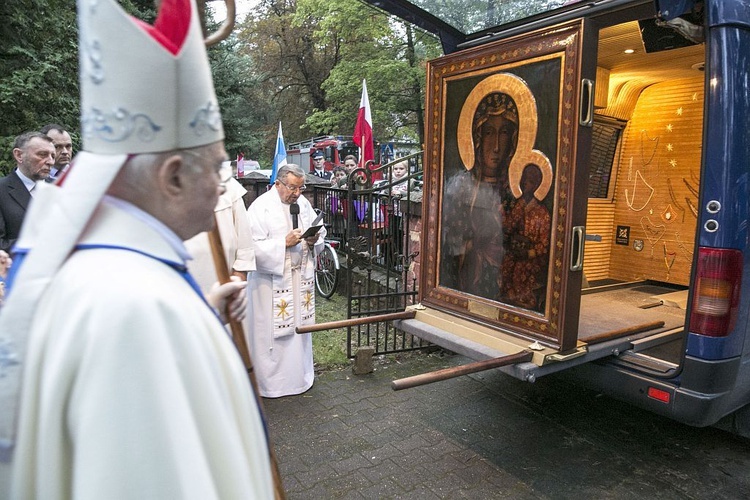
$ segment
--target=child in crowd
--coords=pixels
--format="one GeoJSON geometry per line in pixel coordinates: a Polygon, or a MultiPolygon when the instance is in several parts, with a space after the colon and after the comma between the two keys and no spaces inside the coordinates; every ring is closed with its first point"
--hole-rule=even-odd
{"type": "Polygon", "coordinates": [[[404,180],[398,183],[397,181],[407,176],[408,172],[408,161],[404,160],[392,166],[392,175],[393,185],[391,189],[391,194],[395,196],[402,196],[406,194],[408,190],[408,183],[404,180]]]}
{"type": "Polygon", "coordinates": [[[342,166],[337,166],[333,168],[333,174],[331,178],[331,183],[333,187],[341,188],[346,187],[347,173],[346,169],[342,166]]]}
{"type": "Polygon", "coordinates": [[[390,178],[388,178],[376,181],[373,185],[374,188],[384,188],[378,193],[382,196],[388,196],[389,194],[393,197],[401,197],[405,196],[408,190],[408,183],[405,178],[408,173],[408,161],[404,160],[391,166],[390,178]],[[390,193],[385,187],[391,184],[390,193]]]}

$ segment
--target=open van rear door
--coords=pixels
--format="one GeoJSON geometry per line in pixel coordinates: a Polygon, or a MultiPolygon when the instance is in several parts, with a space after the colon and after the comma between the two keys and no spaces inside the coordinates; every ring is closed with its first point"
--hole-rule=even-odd
{"type": "Polygon", "coordinates": [[[586,20],[577,20],[468,49],[429,62],[427,72],[425,168],[426,184],[420,297],[421,303],[492,328],[500,335],[508,334],[564,352],[576,349],[585,231],[588,174],[586,166],[590,146],[596,67],[596,35],[586,20]]]}

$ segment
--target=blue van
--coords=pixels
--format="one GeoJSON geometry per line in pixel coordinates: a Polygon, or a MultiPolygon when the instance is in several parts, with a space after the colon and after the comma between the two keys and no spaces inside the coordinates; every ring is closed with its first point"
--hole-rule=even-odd
{"type": "Polygon", "coordinates": [[[423,228],[421,235],[419,302],[415,318],[399,322],[401,329],[477,360],[495,359],[509,375],[531,382],[543,375],[566,370],[604,393],[693,426],[726,425],[739,434],[750,435],[750,273],[743,273],[750,256],[748,221],[750,185],[750,3],[745,0],[501,0],[481,2],[410,0],[367,0],[374,5],[439,36],[445,55],[428,63],[426,70],[423,228]]]}

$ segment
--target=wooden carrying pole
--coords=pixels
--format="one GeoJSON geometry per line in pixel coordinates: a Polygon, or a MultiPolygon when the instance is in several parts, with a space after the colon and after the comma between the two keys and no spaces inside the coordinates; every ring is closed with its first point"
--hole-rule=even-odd
{"type": "Polygon", "coordinates": [[[584,340],[588,345],[599,343],[612,339],[643,332],[664,327],[665,323],[664,321],[651,321],[653,322],[644,323],[602,333],[589,337],[584,340]]]}
{"type": "Polygon", "coordinates": [[[515,354],[490,359],[466,364],[461,366],[449,368],[396,380],[392,382],[391,386],[394,391],[415,387],[456,377],[490,369],[530,361],[534,354],[530,351],[524,350],[515,354]]]}
{"type": "Polygon", "coordinates": [[[412,319],[416,316],[416,311],[410,310],[406,310],[400,312],[369,316],[368,317],[354,318],[310,325],[305,325],[296,327],[296,333],[301,334],[347,327],[374,323],[379,322],[403,319],[412,319]]]}
{"type": "MultiPolygon", "coordinates": [[[[228,318],[233,341],[247,370],[253,392],[255,396],[261,416],[265,423],[265,417],[260,395],[249,351],[241,322],[233,321],[230,316],[228,304],[224,315],[228,318]]],[[[211,46],[216,44],[228,37],[234,26],[236,9],[235,0],[224,0],[227,10],[227,15],[226,19],[218,31],[210,36],[206,35],[205,12],[205,6],[206,0],[196,0],[199,12],[201,25],[204,32],[204,42],[206,46],[211,46]]],[[[229,266],[226,259],[218,227],[218,220],[215,220],[214,228],[208,234],[215,269],[220,285],[230,282],[229,266]]],[[[270,462],[274,487],[275,499],[280,500],[285,500],[286,498],[274,450],[269,436],[267,436],[270,462]]],[[[161,0],[156,0],[157,11],[161,0]]]]}
{"type": "MultiPolygon", "coordinates": [[[[228,319],[233,340],[247,370],[251,385],[256,398],[261,416],[265,420],[264,411],[262,405],[261,398],[242,324],[232,319],[229,314],[228,304],[225,314],[228,319]]],[[[218,227],[218,219],[212,231],[208,233],[216,273],[220,284],[224,284],[230,281],[229,267],[225,255],[218,227]]],[[[274,485],[275,499],[282,500],[286,498],[274,450],[269,435],[268,440],[268,447],[274,485]]]]}

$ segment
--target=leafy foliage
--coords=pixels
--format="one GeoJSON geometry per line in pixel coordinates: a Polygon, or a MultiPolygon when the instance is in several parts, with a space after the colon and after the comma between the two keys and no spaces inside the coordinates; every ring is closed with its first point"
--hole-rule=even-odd
{"type": "MultiPolygon", "coordinates": [[[[287,142],[324,134],[352,134],[364,77],[367,81],[376,139],[419,138],[423,129],[424,60],[440,55],[439,45],[434,38],[395,21],[382,12],[355,0],[262,0],[231,38],[208,50],[224,122],[227,149],[232,157],[242,151],[246,157],[259,158],[264,166],[270,165],[278,122],[282,122],[287,142]]],[[[15,0],[0,3],[0,155],[0,174],[5,174],[12,166],[11,144],[16,135],[29,130],[36,130],[48,123],[60,123],[71,132],[76,152],[80,148],[77,33],[76,13],[70,0],[15,0]]],[[[148,22],[154,22],[154,0],[118,0],[127,11],[148,22]]],[[[208,14],[207,23],[213,22],[208,14]]]]}
{"type": "MultiPolygon", "coordinates": [[[[259,91],[259,74],[250,57],[240,51],[240,42],[236,36],[232,35],[228,39],[209,49],[208,54],[212,70],[214,85],[222,116],[225,135],[225,146],[231,158],[235,158],[240,151],[248,158],[257,158],[267,151],[267,137],[270,130],[268,117],[271,112],[268,102],[259,91]]],[[[209,13],[206,20],[210,31],[216,27],[209,13]]]]}
{"type": "MultiPolygon", "coordinates": [[[[39,129],[49,123],[57,123],[69,129],[74,141],[74,148],[78,150],[79,138],[79,114],[77,27],[76,11],[71,0],[19,0],[0,3],[0,103],[0,173],[6,174],[13,166],[11,151],[14,138],[23,132],[39,129]]],[[[123,0],[124,7],[146,19],[154,19],[154,8],[151,0],[123,0]]]]}
{"type": "Polygon", "coordinates": [[[75,12],[66,0],[22,0],[0,4],[0,62],[0,150],[0,171],[7,172],[13,165],[11,150],[14,138],[24,132],[38,129],[47,123],[54,122],[69,126],[77,123],[78,109],[78,65],[75,35],[77,31],[75,12]]]}
{"type": "Polygon", "coordinates": [[[413,39],[414,33],[410,27],[401,25],[398,30],[409,36],[400,38],[392,33],[382,41],[376,52],[347,58],[336,66],[324,84],[329,100],[328,109],[310,115],[307,121],[311,127],[318,125],[324,130],[326,126],[345,131],[353,130],[356,119],[362,88],[362,79],[366,79],[373,122],[374,136],[381,139],[411,139],[423,142],[422,134],[425,72],[423,62],[428,57],[435,57],[440,54],[434,39],[418,32],[418,40],[413,39]]]}
{"type": "Polygon", "coordinates": [[[264,73],[259,83],[279,111],[278,119],[282,122],[287,143],[324,134],[348,135],[353,131],[360,100],[363,79],[367,80],[375,137],[380,139],[403,138],[421,138],[423,118],[424,59],[440,55],[439,45],[434,38],[395,21],[382,12],[356,0],[263,0],[255,13],[247,18],[241,27],[240,37],[245,43],[245,50],[255,61],[263,61],[264,73]]]}

